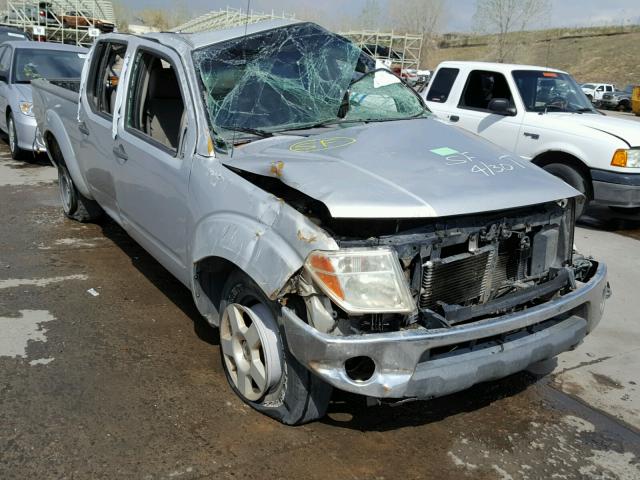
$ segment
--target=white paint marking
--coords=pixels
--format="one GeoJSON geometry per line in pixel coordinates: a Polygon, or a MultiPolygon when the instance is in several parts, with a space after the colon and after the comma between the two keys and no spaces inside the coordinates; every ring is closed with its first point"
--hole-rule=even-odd
{"type": "Polygon", "coordinates": [[[591,432],[595,432],[595,426],[591,423],[581,418],[572,415],[568,415],[563,417],[563,422],[568,425],[575,429],[578,433],[591,432]]]}
{"type": "Polygon", "coordinates": [[[29,362],[29,365],[33,366],[40,365],[46,365],[54,361],[54,358],[50,358],[36,359],[29,362]]]}
{"type": "Polygon", "coordinates": [[[27,346],[30,341],[46,342],[46,329],[40,324],[56,320],[47,310],[20,310],[20,317],[0,317],[0,346],[0,357],[21,357],[25,359],[27,346]]]}
{"type": "Polygon", "coordinates": [[[96,297],[100,295],[94,288],[92,288],[87,290],[88,293],[93,296],[96,297]]]}
{"type": "Polygon", "coordinates": [[[74,280],[87,280],[89,276],[82,274],[76,274],[78,275],[73,275],[47,278],[29,279],[10,279],[0,280],[0,289],[14,288],[24,286],[29,286],[44,287],[54,283],[57,283],[74,280]]]}

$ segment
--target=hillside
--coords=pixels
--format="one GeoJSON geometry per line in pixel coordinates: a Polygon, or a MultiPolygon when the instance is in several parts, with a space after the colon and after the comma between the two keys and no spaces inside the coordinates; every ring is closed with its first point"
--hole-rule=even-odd
{"type": "MultiPolygon", "coordinates": [[[[515,63],[534,64],[553,67],[568,71],[580,82],[611,82],[622,88],[631,83],[640,84],[640,26],[630,27],[610,27],[579,29],[560,29],[530,32],[512,36],[512,40],[519,45],[511,60],[515,63]]],[[[492,36],[455,35],[449,34],[437,39],[438,47],[424,52],[423,63],[426,68],[433,69],[440,62],[446,60],[493,60],[492,36]]]]}

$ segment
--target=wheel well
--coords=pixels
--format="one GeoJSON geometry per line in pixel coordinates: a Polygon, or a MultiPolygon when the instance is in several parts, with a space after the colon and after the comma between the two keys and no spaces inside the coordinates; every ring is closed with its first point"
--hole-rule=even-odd
{"type": "Polygon", "coordinates": [[[537,166],[542,167],[555,163],[563,164],[572,168],[582,175],[586,182],[585,182],[588,190],[589,198],[593,198],[593,191],[592,180],[589,168],[578,158],[565,152],[555,151],[550,151],[540,154],[531,161],[537,166]]]}
{"type": "Polygon", "coordinates": [[[45,144],[50,157],[53,163],[57,165],[58,163],[65,164],[64,158],[61,151],[58,143],[54,136],[51,132],[45,132],[44,138],[45,144]]]}
{"type": "Polygon", "coordinates": [[[213,257],[205,258],[196,263],[194,268],[196,286],[200,292],[206,296],[206,303],[209,303],[208,308],[212,311],[217,311],[221,300],[222,291],[229,276],[234,270],[241,270],[234,263],[221,257],[213,257]]]}

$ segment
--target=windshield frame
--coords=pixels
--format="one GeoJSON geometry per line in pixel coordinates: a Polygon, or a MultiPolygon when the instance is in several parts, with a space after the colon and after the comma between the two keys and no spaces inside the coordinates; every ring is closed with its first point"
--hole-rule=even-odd
{"type": "MultiPolygon", "coordinates": [[[[199,65],[200,61],[196,55],[208,49],[227,44],[228,49],[235,47],[247,39],[257,38],[279,30],[286,30],[307,26],[316,28],[347,43],[353,44],[359,51],[361,56],[366,56],[374,66],[376,61],[361,48],[346,38],[327,30],[312,22],[300,22],[292,24],[263,30],[243,36],[236,37],[219,42],[204,45],[192,50],[190,57],[193,63],[198,85],[199,97],[209,129],[214,137],[226,143],[230,140],[228,133],[233,132],[251,135],[248,131],[242,132],[243,125],[239,124],[236,126],[237,130],[220,125],[215,124],[207,103],[208,89],[202,76],[199,65]]],[[[336,108],[336,116],[329,118],[319,118],[305,124],[301,123],[297,125],[285,124],[255,127],[250,127],[256,130],[260,130],[269,135],[323,126],[336,125],[343,123],[365,123],[366,120],[357,119],[351,120],[347,118],[343,119],[339,118],[337,114],[340,109],[336,108]]],[[[369,120],[373,121],[383,121],[408,120],[418,118],[422,118],[423,114],[431,113],[422,97],[401,78],[389,69],[375,67],[359,74],[358,78],[352,78],[342,96],[356,83],[374,71],[383,70],[395,76],[404,87],[409,89],[422,107],[422,111],[417,115],[404,118],[392,118],[385,120],[369,120]]],[[[233,90],[229,90],[223,99],[233,90]]]]}
{"type": "Polygon", "coordinates": [[[527,112],[538,113],[545,113],[549,112],[558,113],[599,113],[587,97],[582,89],[582,85],[578,84],[571,74],[559,71],[536,69],[516,69],[511,71],[511,76],[524,108],[527,112]],[[541,107],[536,107],[530,108],[525,101],[525,98],[518,82],[517,74],[536,74],[538,79],[545,78],[545,73],[554,76],[550,78],[557,78],[569,84],[575,92],[575,95],[585,101],[585,106],[580,105],[581,109],[572,110],[555,108],[548,105],[541,107]]]}
{"type": "MultiPolygon", "coordinates": [[[[84,51],[68,50],[63,50],[52,48],[39,48],[26,47],[22,48],[14,48],[11,69],[11,84],[30,84],[31,80],[17,80],[17,63],[19,54],[26,52],[54,52],[64,54],[75,54],[83,61],[83,66],[86,61],[86,57],[88,52],[84,51]],[[84,55],[84,60],[79,56],[84,55]]],[[[70,77],[56,77],[55,79],[80,79],[82,70],[82,66],[78,76],[70,77]]],[[[37,77],[39,78],[43,78],[47,79],[46,77],[37,77]]],[[[54,79],[52,76],[50,79],[54,79]]]]}

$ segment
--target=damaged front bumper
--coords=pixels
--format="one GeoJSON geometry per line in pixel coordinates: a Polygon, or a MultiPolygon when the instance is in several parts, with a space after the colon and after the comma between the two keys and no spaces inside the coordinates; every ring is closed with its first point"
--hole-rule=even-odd
{"type": "Polygon", "coordinates": [[[331,385],[343,390],[377,398],[433,398],[460,391],[480,382],[501,378],[524,369],[532,364],[555,356],[578,345],[598,324],[603,314],[605,301],[609,294],[606,266],[600,263],[591,279],[568,294],[540,305],[521,311],[448,328],[432,329],[418,328],[389,333],[337,336],[321,333],[301,320],[291,309],[283,308],[284,326],[289,349],[300,362],[331,385]],[[345,367],[346,361],[363,356],[373,362],[375,369],[367,380],[354,380],[345,367]]]}

